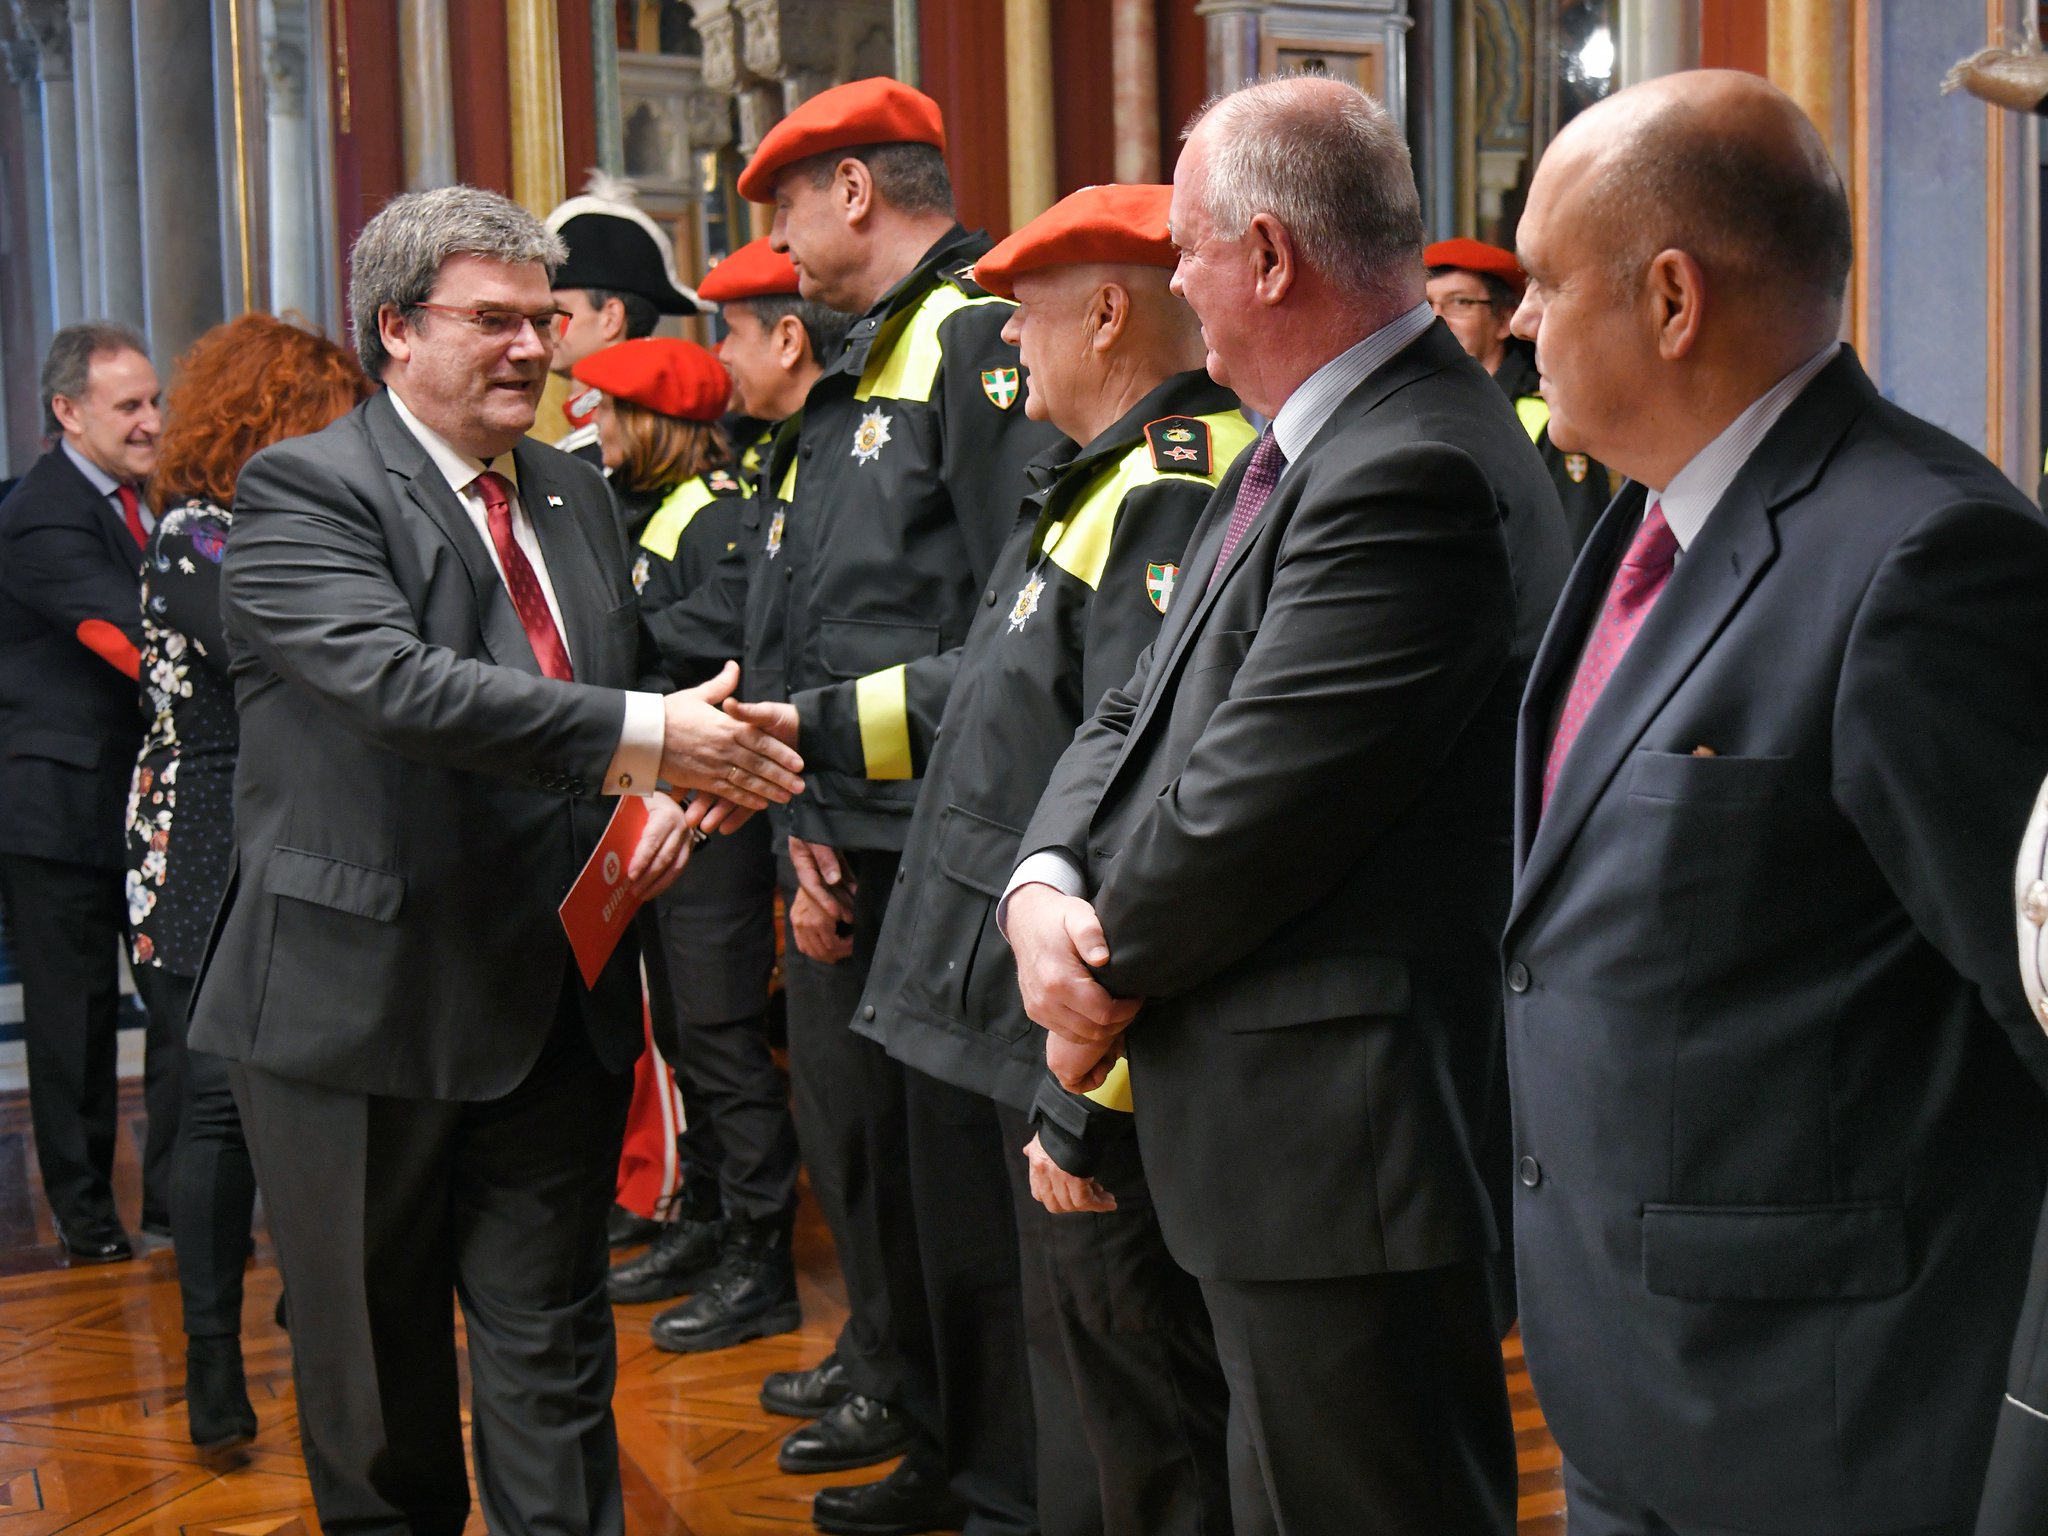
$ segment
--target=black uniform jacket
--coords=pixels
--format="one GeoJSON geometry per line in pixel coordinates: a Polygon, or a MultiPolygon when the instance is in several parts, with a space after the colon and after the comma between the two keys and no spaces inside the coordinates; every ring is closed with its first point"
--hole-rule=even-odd
{"type": "MultiPolygon", "coordinates": [[[[1480,1258],[1497,1244],[1493,1204],[1476,1148],[1497,1077],[1500,1009],[1497,945],[1507,906],[1517,630],[1549,609],[1565,555],[1551,480],[1503,394],[1439,322],[1356,387],[1292,463],[1213,585],[1184,591],[1128,683],[1110,692],[1058,764],[1019,851],[1058,850],[1083,871],[1112,955],[1102,980],[1114,994],[1146,1000],[1126,1036],[1139,1139],[1167,1245],[1178,1263],[1201,1278],[1301,1279],[1418,1269],[1480,1258]]],[[[1243,465],[1219,485],[1184,561],[1195,584],[1217,563],[1243,465]]]]}
{"type": "Polygon", "coordinates": [[[1802,1536],[1943,1525],[1970,1512],[1982,1476],[2048,1162],[2048,1043],[2031,1017],[2014,963],[2011,871],[2035,785],[2048,770],[2048,524],[1978,453],[1882,399],[1846,347],[1784,412],[1711,513],[1586,718],[1541,814],[1537,800],[1554,717],[1646,497],[1639,486],[1620,494],[1576,567],[1530,680],[1517,767],[1517,891],[1506,938],[1507,1034],[1520,1164],[1515,1220],[1527,1358],[1563,1453],[1598,1484],[1630,1490],[1676,1522],[1802,1536]]]}
{"type": "Polygon", "coordinates": [[[891,907],[855,1026],[911,1067],[1026,1110],[1045,1077],[1043,1038],[1023,1013],[1012,954],[995,925],[995,906],[1017,861],[1018,842],[1058,757],[1105,692],[1125,680],[1173,602],[1187,600],[1180,567],[1189,535],[1223,471],[1256,436],[1228,392],[1197,371],[1164,382],[1066,463],[1032,465],[1043,486],[1032,494],[992,573],[964,648],[854,682],[797,694],[805,760],[855,774],[907,760],[924,783],[903,858],[912,878],[891,907]]]}
{"type": "MultiPolygon", "coordinates": [[[[633,545],[632,583],[644,610],[656,615],[714,582],[720,564],[729,557],[744,565],[740,547],[753,488],[736,470],[718,468],[690,478],[656,499],[644,517],[635,517],[641,498],[620,498],[621,511],[628,515],[633,545]]],[[[717,669],[710,658],[701,658],[672,677],[679,686],[692,686],[717,669]]],[[[739,659],[739,647],[733,648],[733,659],[739,659]]]]}
{"type": "MultiPolygon", "coordinates": [[[[980,603],[987,575],[1012,528],[1025,465],[1060,438],[1056,430],[1026,418],[1018,354],[999,334],[1014,306],[982,291],[969,277],[970,264],[990,243],[956,227],[932,247],[920,265],[851,327],[843,350],[810,389],[799,425],[799,472],[780,557],[789,586],[787,682],[791,692],[862,677],[900,663],[934,657],[961,644],[980,603]]],[[[890,780],[810,771],[805,794],[790,807],[796,834],[834,847],[901,849],[918,786],[907,770],[890,780]]]]}
{"type": "Polygon", "coordinates": [[[1518,416],[1548,468],[1561,503],[1571,550],[1575,554],[1584,544],[1612,496],[1612,479],[1604,466],[1583,454],[1561,452],[1549,439],[1549,406],[1540,392],[1540,380],[1531,346],[1513,339],[1494,378],[1513,403],[1518,416]]]}
{"type": "MultiPolygon", "coordinates": [[[[381,392],[327,429],[264,449],[240,474],[222,593],[242,732],[236,779],[236,863],[197,988],[191,1045],[286,1076],[355,1092],[452,1100],[495,1099],[519,1085],[541,1053],[572,969],[557,910],[615,809],[600,793],[624,725],[625,691],[652,669],[620,531],[604,481],[576,459],[528,439],[514,449],[515,474],[560,606],[575,683],[543,677],[508,591],[460,500],[381,392]]],[[[589,991],[573,982],[595,1050],[616,1071],[632,1061],[642,1044],[638,950],[629,933],[589,991]]]]}
{"type": "Polygon", "coordinates": [[[125,805],[145,722],[138,683],[81,640],[80,625],[107,625],[140,648],[139,576],[142,552],[110,504],[58,447],[41,456],[0,505],[0,851],[112,870],[125,865],[125,805]]]}

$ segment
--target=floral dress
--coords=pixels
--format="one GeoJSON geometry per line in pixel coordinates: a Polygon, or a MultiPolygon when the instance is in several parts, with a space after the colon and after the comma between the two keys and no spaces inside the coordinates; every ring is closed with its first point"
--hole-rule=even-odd
{"type": "Polygon", "coordinates": [[[225,888],[232,853],[234,768],[238,747],[238,726],[220,611],[220,566],[232,517],[227,509],[196,501],[165,511],[146,546],[143,568],[141,682],[153,716],[141,748],[129,796],[127,897],[134,963],[196,976],[214,913],[225,888]]]}

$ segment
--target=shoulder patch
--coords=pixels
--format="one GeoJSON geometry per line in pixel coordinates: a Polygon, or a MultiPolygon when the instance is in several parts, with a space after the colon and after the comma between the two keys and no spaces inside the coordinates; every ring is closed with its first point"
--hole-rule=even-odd
{"type": "Polygon", "coordinates": [[[943,271],[943,278],[971,297],[988,296],[975,279],[973,263],[967,262],[943,271]]]}
{"type": "Polygon", "coordinates": [[[722,468],[715,468],[704,473],[703,482],[707,490],[715,496],[728,497],[747,494],[747,486],[729,470],[722,468]]]}
{"type": "Polygon", "coordinates": [[[1151,422],[1144,429],[1154,468],[1160,471],[1206,477],[1212,474],[1213,449],[1209,423],[1197,417],[1174,416],[1151,422]]]}

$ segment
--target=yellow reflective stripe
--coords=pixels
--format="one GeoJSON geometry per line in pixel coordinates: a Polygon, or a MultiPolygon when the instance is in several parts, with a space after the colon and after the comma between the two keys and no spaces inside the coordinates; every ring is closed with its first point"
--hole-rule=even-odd
{"type": "Polygon", "coordinates": [[[902,664],[859,678],[855,684],[855,698],[867,778],[877,780],[905,780],[914,778],[908,725],[906,668],[902,664]]]}
{"type": "Polygon", "coordinates": [[[796,483],[799,455],[793,452],[777,493],[778,499],[785,503],[792,502],[796,483]]]}
{"type": "Polygon", "coordinates": [[[938,329],[946,319],[964,308],[1010,302],[991,296],[972,298],[943,281],[908,311],[895,318],[871,346],[855,396],[861,402],[872,398],[929,401],[943,357],[938,329]]]}
{"type": "Polygon", "coordinates": [[[1168,478],[1197,480],[1214,486],[1233,460],[1258,436],[1242,415],[1234,411],[1197,418],[1209,424],[1212,445],[1211,472],[1207,477],[1160,469],[1154,464],[1149,444],[1142,440],[1109,466],[1096,483],[1077,496],[1064,521],[1047,532],[1046,557],[1092,589],[1097,589],[1111,549],[1116,519],[1127,496],[1139,486],[1168,478]]]}
{"type": "Polygon", "coordinates": [[[640,545],[667,560],[673,560],[681,537],[698,512],[715,498],[700,476],[683,482],[670,492],[650,518],[640,538],[640,545]]]}
{"type": "Polygon", "coordinates": [[[1120,1058],[1114,1065],[1103,1083],[1083,1096],[1102,1107],[1118,1112],[1131,1113],[1134,1107],[1127,1058],[1120,1058]]]}
{"type": "Polygon", "coordinates": [[[1546,428],[1550,414],[1546,401],[1539,395],[1517,397],[1513,403],[1516,413],[1532,442],[1536,441],[1546,428]]]}

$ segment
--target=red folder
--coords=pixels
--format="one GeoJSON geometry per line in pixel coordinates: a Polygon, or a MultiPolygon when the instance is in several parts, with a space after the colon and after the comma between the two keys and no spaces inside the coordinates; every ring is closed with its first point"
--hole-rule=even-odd
{"type": "Polygon", "coordinates": [[[647,804],[644,796],[623,796],[605,832],[558,911],[586,988],[592,988],[642,903],[630,893],[627,869],[647,820],[647,804]]]}

